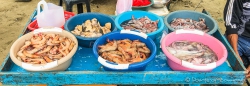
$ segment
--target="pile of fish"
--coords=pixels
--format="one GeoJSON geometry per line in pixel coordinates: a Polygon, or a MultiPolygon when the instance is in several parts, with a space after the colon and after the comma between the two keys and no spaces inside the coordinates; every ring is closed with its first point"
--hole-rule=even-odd
{"type": "Polygon", "coordinates": [[[104,27],[101,26],[99,22],[96,18],[91,19],[93,20],[87,20],[83,23],[81,24],[83,25],[77,25],[73,31],[71,31],[73,34],[85,37],[99,37],[107,33],[111,32],[111,24],[110,22],[106,23],[104,27]]]}
{"type": "Polygon", "coordinates": [[[176,30],[179,29],[195,29],[200,30],[206,33],[210,30],[209,29],[205,23],[205,19],[201,18],[199,18],[199,21],[197,21],[187,18],[188,19],[176,18],[171,22],[170,26],[176,30]]]}
{"type": "Polygon", "coordinates": [[[171,42],[170,46],[166,47],[169,52],[175,57],[179,58],[180,60],[184,60],[190,62],[190,63],[201,64],[206,64],[214,62],[216,62],[218,59],[215,53],[207,46],[203,44],[198,42],[186,41],[176,41],[172,43],[171,42]]]}
{"type": "Polygon", "coordinates": [[[121,40],[116,40],[110,41],[112,40],[107,40],[107,44],[98,46],[99,49],[98,52],[101,57],[109,61],[114,62],[120,64],[124,64],[131,63],[140,62],[146,59],[150,56],[150,51],[147,47],[145,43],[143,43],[138,40],[133,40],[133,41],[128,39],[125,39],[121,40]]]}
{"type": "Polygon", "coordinates": [[[64,57],[68,54],[69,54],[71,50],[72,50],[75,45],[74,41],[66,37],[63,37],[58,34],[47,34],[39,33],[39,34],[32,35],[34,36],[29,40],[26,40],[25,43],[20,49],[17,54],[17,59],[21,61],[26,63],[37,64],[43,64],[55,61],[56,60],[58,60],[64,57]]]}
{"type": "Polygon", "coordinates": [[[145,33],[150,33],[156,31],[158,28],[158,22],[159,20],[154,21],[150,20],[147,16],[137,19],[133,18],[135,17],[133,15],[131,20],[124,21],[121,25],[125,30],[132,30],[139,31],[145,33]]]}

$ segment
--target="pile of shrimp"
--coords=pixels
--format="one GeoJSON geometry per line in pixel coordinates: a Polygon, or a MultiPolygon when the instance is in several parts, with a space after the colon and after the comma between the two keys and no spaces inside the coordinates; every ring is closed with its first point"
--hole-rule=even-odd
{"type": "Polygon", "coordinates": [[[26,40],[25,43],[20,49],[17,54],[17,59],[21,61],[26,63],[37,64],[43,64],[55,61],[56,60],[58,60],[66,56],[72,50],[75,45],[74,41],[66,37],[63,37],[58,34],[46,34],[40,33],[38,34],[34,34],[30,40],[26,40]]]}
{"type": "Polygon", "coordinates": [[[150,56],[150,51],[146,45],[146,44],[141,42],[138,40],[132,40],[134,41],[127,39],[120,40],[116,40],[110,41],[108,38],[107,43],[108,44],[98,46],[99,49],[98,52],[101,57],[109,61],[114,62],[119,64],[123,64],[132,63],[140,62],[146,59],[150,56]]]}

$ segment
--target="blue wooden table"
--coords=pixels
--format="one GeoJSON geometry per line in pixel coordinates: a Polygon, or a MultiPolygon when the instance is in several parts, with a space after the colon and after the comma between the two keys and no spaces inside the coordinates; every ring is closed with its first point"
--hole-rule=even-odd
{"type": "MultiPolygon", "coordinates": [[[[243,84],[245,79],[245,69],[242,64],[236,56],[229,44],[224,37],[219,31],[216,31],[214,36],[222,42],[226,47],[228,51],[228,56],[227,61],[220,66],[210,72],[193,72],[177,71],[173,71],[169,66],[166,61],[166,56],[164,55],[159,47],[160,44],[159,41],[161,37],[161,33],[155,42],[158,46],[158,50],[157,54],[155,58],[147,67],[144,71],[130,71],[126,72],[104,71],[102,66],[98,62],[96,58],[93,55],[92,49],[90,48],[79,47],[76,53],[73,58],[72,64],[70,66],[66,71],[50,72],[28,72],[13,63],[8,55],[0,67],[0,80],[3,84],[10,85],[17,85],[40,84],[46,84],[50,86],[72,84],[112,84],[129,85],[134,84],[138,85],[145,84],[183,84],[195,86],[199,86],[201,84],[243,84]]],[[[29,20],[21,35],[20,36],[28,32],[27,25],[29,24],[36,14],[36,11],[34,11],[29,20]]],[[[164,31],[168,32],[168,28],[164,31]]]]}

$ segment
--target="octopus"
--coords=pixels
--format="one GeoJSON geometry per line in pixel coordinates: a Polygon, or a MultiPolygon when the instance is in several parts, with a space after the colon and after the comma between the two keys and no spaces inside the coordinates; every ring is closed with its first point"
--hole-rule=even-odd
{"type": "Polygon", "coordinates": [[[98,46],[98,54],[103,58],[109,61],[114,62],[119,64],[123,64],[134,63],[143,61],[149,57],[151,52],[150,53],[150,49],[146,46],[146,44],[141,42],[138,40],[131,40],[127,39],[119,40],[112,40],[107,39],[107,43],[103,45],[98,46]]]}
{"type": "Polygon", "coordinates": [[[24,44],[19,50],[17,53],[17,59],[21,61],[26,63],[37,64],[43,64],[52,62],[56,60],[59,60],[64,57],[68,54],[69,54],[71,50],[72,50],[75,45],[74,41],[66,37],[61,36],[58,34],[46,34],[40,33],[38,34],[34,34],[30,40],[26,40],[24,44]]]}
{"type": "Polygon", "coordinates": [[[93,20],[87,20],[83,23],[81,25],[77,25],[73,31],[70,31],[75,35],[76,35],[84,37],[99,37],[110,32],[111,32],[111,23],[109,22],[104,25],[106,26],[101,26],[99,22],[96,18],[91,19],[93,20]]]}
{"type": "Polygon", "coordinates": [[[186,61],[191,63],[198,64],[207,64],[215,62],[219,59],[218,58],[216,55],[208,46],[198,42],[186,41],[176,41],[172,43],[167,47],[166,48],[173,56],[178,58],[178,59],[186,61]]]}
{"type": "Polygon", "coordinates": [[[174,30],[181,29],[195,29],[200,30],[206,33],[209,31],[209,27],[207,27],[207,25],[205,23],[205,19],[203,18],[199,18],[199,21],[197,21],[187,18],[188,19],[177,18],[173,19],[173,20],[170,25],[173,29],[174,27],[174,30]]]}
{"type": "Polygon", "coordinates": [[[132,14],[132,18],[129,20],[125,21],[122,23],[121,24],[122,27],[126,30],[133,30],[145,33],[150,33],[156,31],[158,28],[158,21],[160,20],[153,21],[146,16],[145,16],[141,18],[135,19],[135,18],[132,14]]]}

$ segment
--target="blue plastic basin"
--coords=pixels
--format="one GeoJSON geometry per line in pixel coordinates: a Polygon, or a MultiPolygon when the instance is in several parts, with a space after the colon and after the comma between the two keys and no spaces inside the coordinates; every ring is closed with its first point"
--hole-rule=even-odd
{"type": "Polygon", "coordinates": [[[129,11],[125,12],[119,15],[115,18],[115,24],[118,29],[118,30],[122,30],[123,28],[119,25],[122,23],[127,20],[131,19],[132,18],[132,14],[136,19],[146,16],[152,20],[153,21],[159,20],[158,25],[158,29],[156,31],[149,33],[147,33],[148,36],[154,40],[155,40],[157,34],[160,34],[164,28],[164,23],[162,18],[155,14],[145,11],[129,11]]]}
{"type": "Polygon", "coordinates": [[[153,40],[150,38],[145,34],[143,34],[146,38],[143,37],[139,35],[136,35],[139,34],[138,32],[125,30],[120,30],[122,31],[115,31],[104,35],[97,39],[93,46],[93,49],[94,55],[98,60],[98,62],[102,64],[104,66],[104,70],[122,71],[137,71],[144,70],[149,62],[153,60],[155,58],[156,54],[156,46],[153,40]],[[102,57],[99,57],[98,50],[98,46],[103,45],[107,43],[106,39],[113,40],[121,40],[126,39],[135,40],[139,40],[144,43],[145,43],[148,48],[150,49],[151,53],[149,57],[145,60],[141,62],[136,63],[128,64],[123,65],[112,62],[102,59],[102,57]],[[136,34],[133,33],[138,33],[136,34]]]}
{"type": "MultiPolygon", "coordinates": [[[[79,25],[80,25],[86,21],[86,20],[96,18],[99,22],[101,26],[105,26],[105,23],[110,22],[111,24],[111,31],[115,31],[117,30],[114,22],[114,19],[107,15],[99,13],[81,13],[83,14],[79,14],[74,16],[67,20],[64,26],[65,30],[69,31],[70,32],[75,29],[76,26],[79,25]]],[[[90,48],[92,48],[94,43],[97,38],[100,38],[98,37],[84,37],[75,35],[78,41],[79,46],[90,48]]]]}
{"type": "Polygon", "coordinates": [[[195,11],[187,10],[178,10],[180,11],[175,11],[170,13],[166,16],[164,18],[164,22],[167,27],[171,32],[174,31],[174,28],[171,27],[170,24],[173,20],[173,19],[178,18],[182,18],[186,19],[189,18],[194,20],[199,21],[199,18],[203,18],[205,19],[205,23],[209,28],[209,32],[206,32],[211,35],[217,31],[218,30],[218,26],[215,20],[211,17],[203,13],[195,11]]]}

